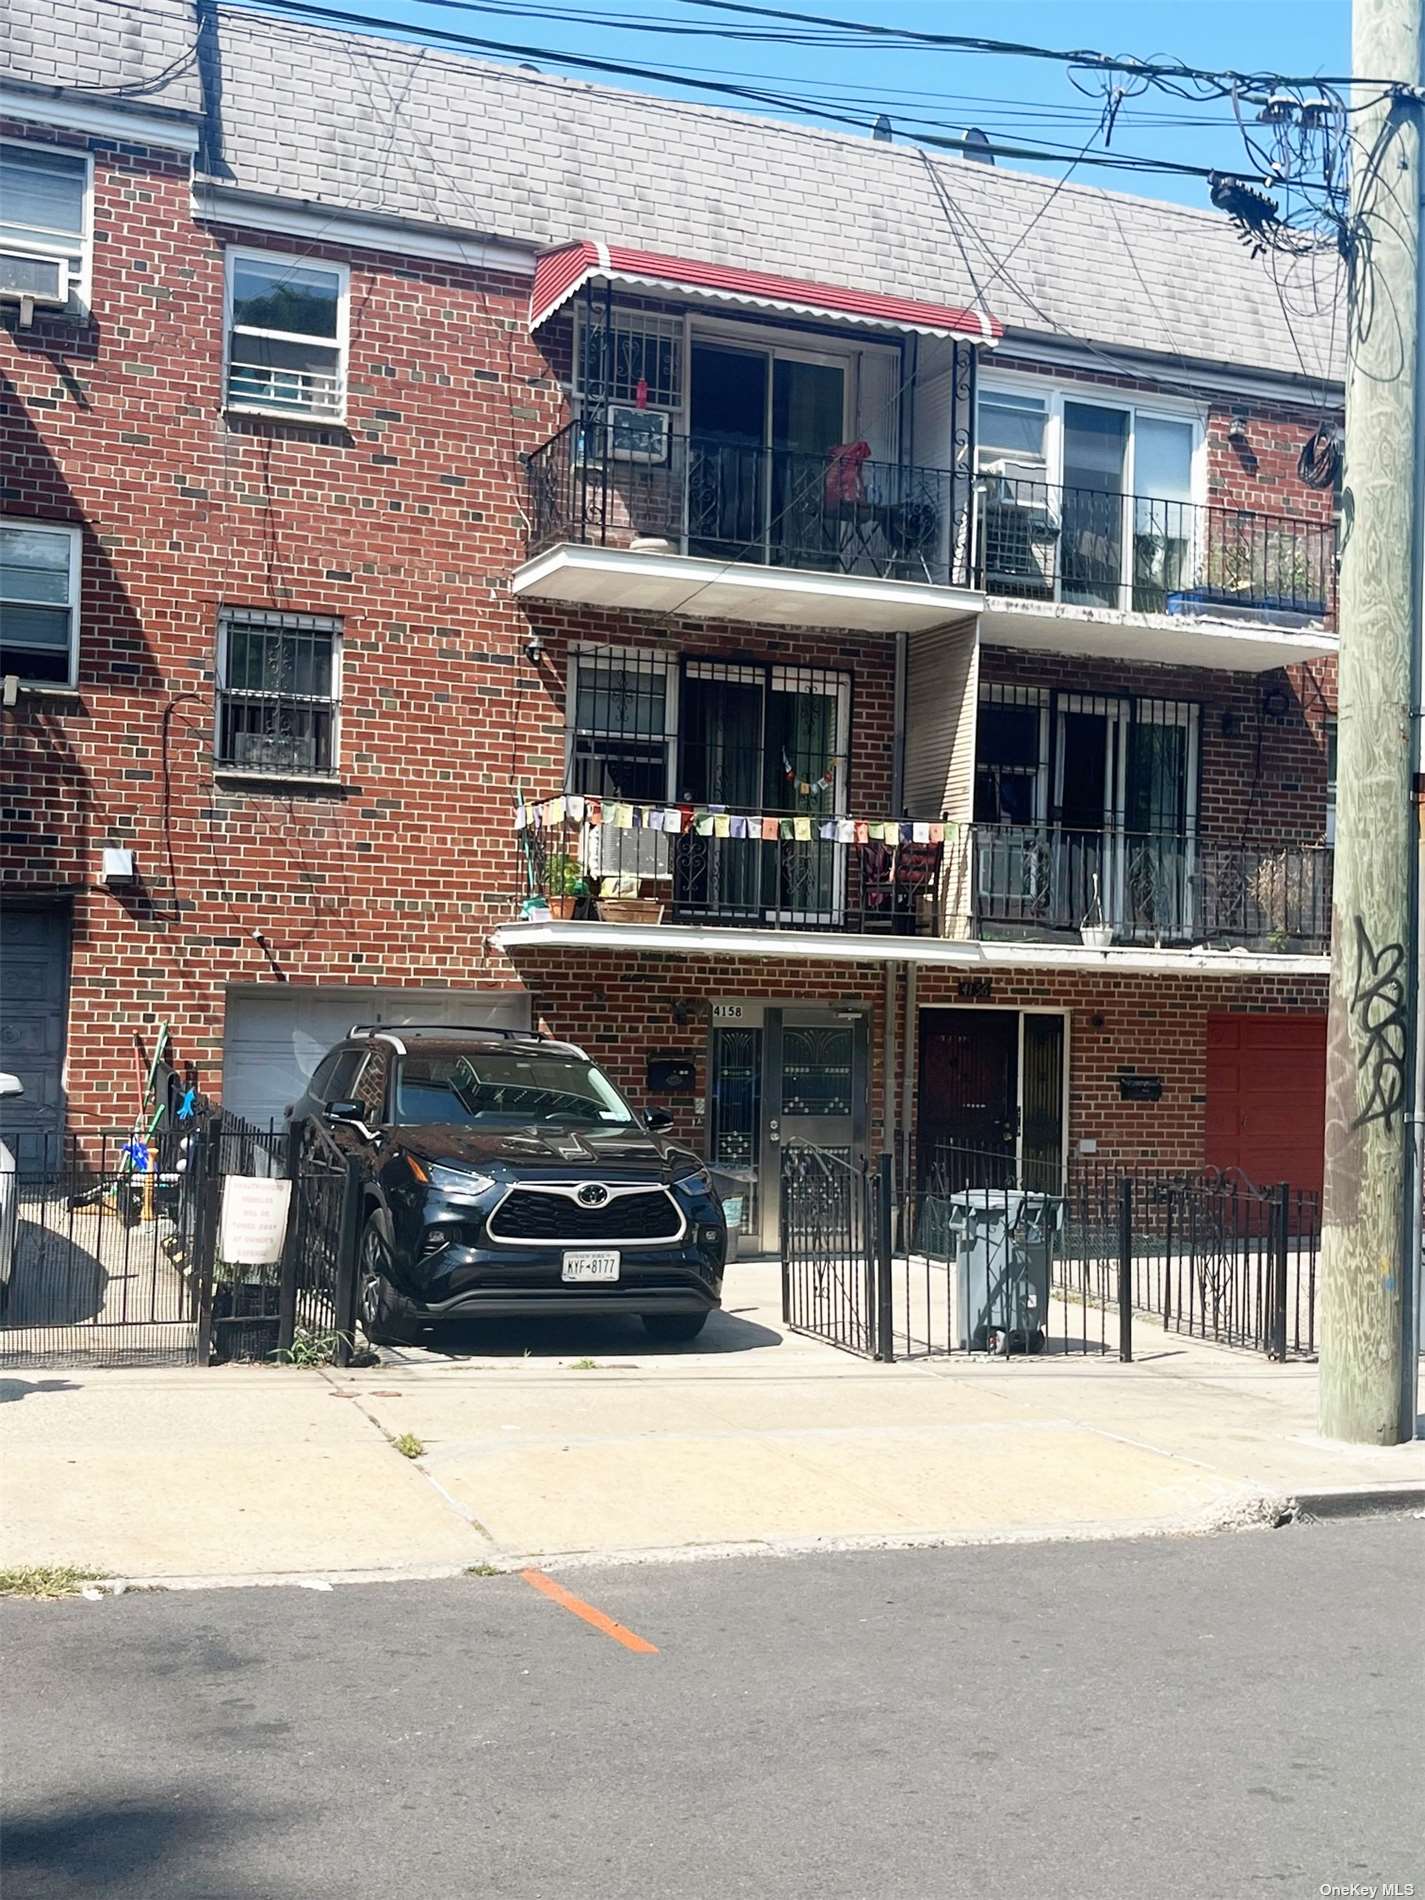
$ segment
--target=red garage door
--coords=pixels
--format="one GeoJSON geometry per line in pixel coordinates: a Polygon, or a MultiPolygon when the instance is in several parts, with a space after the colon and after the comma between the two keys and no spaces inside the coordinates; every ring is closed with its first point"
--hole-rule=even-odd
{"type": "Polygon", "coordinates": [[[1260,1186],[1285,1181],[1296,1188],[1320,1191],[1323,1173],[1326,1022],[1324,1016],[1212,1016],[1208,1020],[1207,1039],[1205,1160],[1211,1167],[1239,1169],[1260,1186]]]}

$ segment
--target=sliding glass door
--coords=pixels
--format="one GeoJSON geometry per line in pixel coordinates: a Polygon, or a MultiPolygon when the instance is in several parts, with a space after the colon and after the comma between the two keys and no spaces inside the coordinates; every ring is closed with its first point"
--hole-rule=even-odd
{"type": "Polygon", "coordinates": [[[844,440],[847,381],[845,365],[832,358],[805,353],[697,340],[693,341],[688,476],[688,550],[691,555],[793,566],[824,566],[828,520],[825,496],[830,451],[844,440]]]}

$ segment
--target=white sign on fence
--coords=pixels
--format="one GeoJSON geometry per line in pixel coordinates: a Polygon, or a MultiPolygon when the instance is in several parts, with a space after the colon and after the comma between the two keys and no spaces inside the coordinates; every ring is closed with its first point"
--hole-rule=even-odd
{"type": "Polygon", "coordinates": [[[228,1175],[223,1184],[218,1256],[225,1262],[236,1265],[261,1266],[276,1265],[281,1258],[286,1231],[291,1190],[291,1181],[228,1175]]]}

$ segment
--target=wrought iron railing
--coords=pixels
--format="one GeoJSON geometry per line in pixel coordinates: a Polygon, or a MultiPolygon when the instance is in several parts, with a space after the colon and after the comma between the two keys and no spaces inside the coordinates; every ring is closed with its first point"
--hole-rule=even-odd
{"type": "Polygon", "coordinates": [[[688,924],[705,922],[768,930],[842,930],[927,935],[939,934],[942,843],[845,842],[818,834],[836,819],[723,813],[726,831],[700,830],[698,816],[680,811],[677,833],[619,824],[617,801],[604,800],[600,820],[532,821],[518,838],[518,872],[560,919],[688,924]],[[773,825],[778,835],[763,836],[764,827],[773,825]]]}
{"type": "Polygon", "coordinates": [[[1032,826],[975,824],[968,864],[968,915],[977,934],[1082,933],[1087,941],[1203,943],[1313,952],[1329,946],[1333,852],[1327,844],[1225,841],[1195,832],[1138,832],[1114,828],[1080,830],[1049,824],[1032,826]]]}
{"type": "Polygon", "coordinates": [[[1000,825],[936,826],[936,839],[846,838],[847,821],[835,817],[751,814],[670,807],[677,829],[656,828],[662,810],[588,799],[584,816],[551,821],[535,806],[517,840],[517,874],[556,919],[678,924],[715,923],[762,930],[834,930],[970,938],[1071,936],[1092,944],[1213,945],[1306,954],[1325,951],[1330,937],[1332,852],[1328,845],[1230,842],[1194,835],[1000,825]]]}
{"type": "Polygon", "coordinates": [[[1330,522],[1230,507],[1062,486],[1043,481],[986,474],[978,477],[975,579],[990,595],[1165,614],[1250,612],[1263,617],[1284,613],[1325,620],[1335,611],[1335,533],[1330,522]]]}
{"type": "Polygon", "coordinates": [[[966,473],[868,459],[856,443],[813,454],[648,430],[631,446],[600,422],[576,420],[527,458],[531,555],[562,541],[823,572],[966,586],[970,584],[969,508],[972,484],[966,473]]]}

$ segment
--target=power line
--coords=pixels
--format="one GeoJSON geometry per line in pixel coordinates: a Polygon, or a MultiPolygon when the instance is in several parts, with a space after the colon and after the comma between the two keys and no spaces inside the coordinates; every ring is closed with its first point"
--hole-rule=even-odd
{"type": "MultiPolygon", "coordinates": [[[[1236,176],[1231,167],[1198,166],[1136,154],[1078,156],[1073,148],[1042,141],[1036,146],[992,140],[989,148],[996,156],[1054,162],[1077,156],[1079,163],[1127,172],[1192,177],[1208,181],[1215,176],[1236,176]]],[[[591,55],[570,54],[538,45],[500,41],[434,26],[419,29],[453,45],[520,58],[541,59],[614,76],[647,79],[666,83],[667,75],[649,67],[591,55]]],[[[813,117],[828,118],[858,130],[865,130],[865,115],[854,115],[788,94],[726,82],[688,78],[684,83],[703,91],[813,117]]],[[[407,24],[376,15],[314,4],[316,0],[265,0],[258,13],[271,9],[303,19],[384,32],[412,30],[407,24]]],[[[961,154],[967,149],[964,137],[919,131],[916,142],[961,154]]],[[[439,4],[460,7],[469,0],[439,0],[439,4]]]]}
{"type": "Polygon", "coordinates": [[[759,6],[744,0],[677,0],[678,4],[710,10],[825,27],[840,33],[851,32],[902,44],[1047,60],[1068,65],[1151,78],[1224,86],[1230,91],[1233,86],[1372,86],[1390,91],[1404,90],[1398,80],[1361,77],[1310,75],[1293,77],[1276,73],[1245,73],[1230,69],[1216,71],[1175,62],[1148,61],[1085,50],[1057,51],[1029,43],[1003,41],[983,37],[942,34],[759,6]]]}

